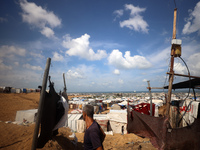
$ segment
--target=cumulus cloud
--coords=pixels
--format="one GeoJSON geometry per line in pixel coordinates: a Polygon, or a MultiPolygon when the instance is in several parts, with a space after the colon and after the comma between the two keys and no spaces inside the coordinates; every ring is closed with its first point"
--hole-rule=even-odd
{"type": "MultiPolygon", "coordinates": [[[[199,57],[200,59],[200,53],[195,53],[191,55],[186,59],[185,60],[185,61],[189,69],[191,75],[199,76],[200,74],[200,62],[199,57]]],[[[188,74],[188,71],[184,63],[182,62],[175,62],[174,65],[174,70],[176,73],[183,74],[188,74]]]]}
{"type": "Polygon", "coordinates": [[[53,53],[53,58],[51,58],[55,61],[63,61],[64,59],[62,55],[56,52],[53,53]]]}
{"type": "Polygon", "coordinates": [[[193,11],[191,10],[189,10],[189,16],[190,17],[186,18],[186,22],[187,22],[184,27],[182,31],[183,34],[188,34],[193,33],[198,31],[199,36],[200,34],[200,2],[198,2],[195,7],[193,11]]]}
{"type": "Polygon", "coordinates": [[[106,51],[104,50],[97,50],[96,54],[93,49],[90,47],[90,43],[89,41],[90,35],[86,34],[85,34],[78,38],[74,39],[71,38],[70,35],[67,34],[64,38],[64,40],[62,44],[66,49],[69,49],[65,52],[70,56],[80,56],[78,57],[83,58],[91,61],[96,60],[101,60],[101,59],[106,57],[107,55],[106,51]]]}
{"type": "Polygon", "coordinates": [[[49,38],[54,37],[54,32],[51,28],[47,27],[44,27],[41,31],[42,34],[49,38]]]}
{"type": "Polygon", "coordinates": [[[60,19],[51,11],[47,11],[47,10],[42,8],[41,6],[37,6],[35,3],[31,2],[27,2],[27,0],[20,0],[20,5],[23,12],[21,13],[23,21],[31,25],[40,29],[41,30],[40,32],[45,36],[49,38],[54,37],[54,33],[52,29],[50,28],[54,28],[57,27],[61,25],[61,19],[60,19]]]}
{"type": "Polygon", "coordinates": [[[83,79],[84,77],[84,76],[83,72],[79,69],[78,68],[74,70],[68,70],[68,72],[66,74],[67,78],[70,79],[83,79]]]}
{"type": "Polygon", "coordinates": [[[38,71],[41,70],[43,69],[39,66],[33,66],[29,64],[24,64],[23,67],[27,69],[36,70],[38,71]]]}
{"type": "Polygon", "coordinates": [[[137,55],[133,56],[131,56],[130,51],[126,51],[124,56],[123,58],[122,52],[121,52],[118,50],[113,50],[111,54],[109,55],[108,59],[108,63],[111,65],[115,66],[116,68],[123,69],[132,69],[136,68],[143,69],[150,68],[151,66],[151,64],[145,57],[137,55]]]}
{"type": "Polygon", "coordinates": [[[119,73],[121,72],[117,69],[115,69],[113,73],[117,75],[121,74],[119,73]]]}
{"type": "Polygon", "coordinates": [[[190,69],[191,75],[193,75],[200,76],[200,58],[199,60],[200,56],[200,53],[196,53],[192,55],[188,58],[188,65],[190,69]]]}
{"type": "MultiPolygon", "coordinates": [[[[131,4],[126,4],[125,6],[125,10],[130,11],[130,15],[128,20],[125,20],[120,22],[120,26],[121,28],[126,27],[132,30],[139,32],[148,33],[148,25],[147,23],[140,14],[141,13],[146,11],[146,8],[141,8],[137,6],[137,7],[131,4]]],[[[119,17],[119,15],[121,16],[124,14],[119,12],[121,11],[115,11],[115,12],[119,17]]]]}
{"type": "Polygon", "coordinates": [[[25,49],[13,46],[4,45],[0,47],[0,57],[5,58],[6,57],[7,58],[11,58],[16,55],[21,56],[25,56],[26,54],[26,50],[25,49]]]}
{"type": "Polygon", "coordinates": [[[174,62],[174,69],[175,73],[184,74],[186,74],[186,70],[187,71],[185,66],[179,62],[180,63],[174,62]]]}

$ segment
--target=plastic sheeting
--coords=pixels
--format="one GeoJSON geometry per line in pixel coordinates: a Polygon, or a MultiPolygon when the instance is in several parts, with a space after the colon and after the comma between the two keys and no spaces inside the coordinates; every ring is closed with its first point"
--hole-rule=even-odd
{"type": "Polygon", "coordinates": [[[140,136],[150,138],[151,143],[157,148],[160,149],[167,149],[165,150],[171,149],[186,150],[184,149],[191,150],[199,150],[200,148],[200,118],[196,119],[195,121],[192,125],[182,128],[176,128],[170,129],[168,119],[165,117],[155,117],[143,114],[140,113],[135,111],[132,111],[128,113],[128,120],[127,129],[129,133],[134,133],[140,136]]]}
{"type": "Polygon", "coordinates": [[[82,120],[77,120],[77,131],[78,133],[82,133],[85,132],[86,126],[85,121],[81,119],[82,120]]]}
{"type": "Polygon", "coordinates": [[[61,95],[61,99],[57,102],[60,103],[63,105],[65,112],[64,110],[64,115],[62,116],[60,120],[56,125],[53,130],[55,130],[61,127],[66,126],[67,126],[68,122],[67,124],[68,120],[68,115],[69,105],[65,98],[62,96],[61,95]]]}

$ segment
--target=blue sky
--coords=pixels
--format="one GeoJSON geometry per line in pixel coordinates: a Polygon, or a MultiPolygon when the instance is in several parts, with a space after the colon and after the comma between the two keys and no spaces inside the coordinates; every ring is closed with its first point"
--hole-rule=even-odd
{"type": "MultiPolygon", "coordinates": [[[[10,86],[18,88],[37,88],[37,86],[42,84],[43,75],[47,58],[51,57],[50,75],[57,91],[63,90],[63,81],[62,74],[65,73],[68,92],[82,92],[135,91],[146,91],[147,84],[146,80],[150,80],[151,87],[161,87],[165,84],[166,74],[169,68],[173,22],[173,11],[175,7],[174,0],[153,0],[149,1],[143,0],[76,0],[61,0],[57,1],[51,0],[46,1],[40,0],[17,0],[13,1],[0,1],[0,86],[10,86]]],[[[178,9],[177,18],[177,33],[176,38],[182,40],[182,57],[186,62],[190,70],[191,75],[200,76],[200,1],[194,0],[190,1],[180,0],[176,0],[176,5],[178,9]]],[[[179,58],[175,58],[175,73],[187,74],[186,68],[179,58]]],[[[175,77],[174,82],[186,80],[188,78],[175,77]]]]}

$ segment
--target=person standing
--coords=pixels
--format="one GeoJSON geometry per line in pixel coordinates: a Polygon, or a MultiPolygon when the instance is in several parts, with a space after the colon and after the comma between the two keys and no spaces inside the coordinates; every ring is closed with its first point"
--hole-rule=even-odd
{"type": "Polygon", "coordinates": [[[84,150],[103,150],[103,144],[102,144],[104,140],[106,135],[100,126],[93,118],[94,111],[94,107],[91,105],[85,105],[83,109],[83,118],[86,123],[86,129],[84,137],[84,150]]]}

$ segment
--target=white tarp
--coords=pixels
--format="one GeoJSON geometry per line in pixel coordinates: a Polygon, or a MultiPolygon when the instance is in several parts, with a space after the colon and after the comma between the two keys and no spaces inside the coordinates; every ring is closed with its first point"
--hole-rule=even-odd
{"type": "Polygon", "coordinates": [[[32,122],[32,123],[35,122],[36,118],[36,116],[38,109],[31,109],[29,110],[23,110],[17,111],[15,120],[16,122],[21,123],[25,121],[28,121],[29,123],[32,122]]]}
{"type": "Polygon", "coordinates": [[[159,106],[163,106],[163,100],[158,100],[154,99],[156,100],[152,100],[152,103],[156,104],[154,105],[161,107],[159,106]]]}
{"type": "Polygon", "coordinates": [[[126,100],[120,103],[118,103],[118,105],[123,106],[127,106],[128,102],[126,100]]]}
{"type": "Polygon", "coordinates": [[[73,131],[77,131],[77,122],[82,116],[82,114],[68,114],[68,127],[72,129],[73,131]]]}
{"type": "Polygon", "coordinates": [[[128,133],[127,132],[127,128],[126,130],[127,124],[125,123],[115,121],[111,121],[110,119],[110,123],[113,133],[122,133],[122,125],[124,128],[124,134],[128,133]]]}
{"type": "Polygon", "coordinates": [[[82,133],[85,132],[86,126],[86,124],[84,120],[82,118],[81,120],[77,120],[77,131],[78,133],[82,133]]]}
{"type": "Polygon", "coordinates": [[[61,98],[58,102],[58,103],[62,103],[63,106],[65,110],[64,114],[61,118],[60,120],[56,125],[53,130],[55,130],[61,127],[69,125],[68,124],[68,115],[69,105],[66,100],[62,95],[61,98]]]}
{"type": "Polygon", "coordinates": [[[188,125],[187,124],[187,123],[191,124],[193,123],[195,119],[197,119],[199,104],[199,102],[195,101],[188,100],[184,101],[181,105],[180,103],[180,111],[183,116],[184,114],[183,119],[182,123],[183,121],[183,127],[188,125]],[[185,112],[186,110],[186,114],[185,112]]]}
{"type": "Polygon", "coordinates": [[[118,110],[114,111],[111,111],[111,112],[107,114],[108,120],[109,118],[110,123],[113,133],[122,133],[122,125],[124,128],[124,132],[126,135],[127,131],[126,127],[127,125],[127,111],[125,110],[118,110]]]}

